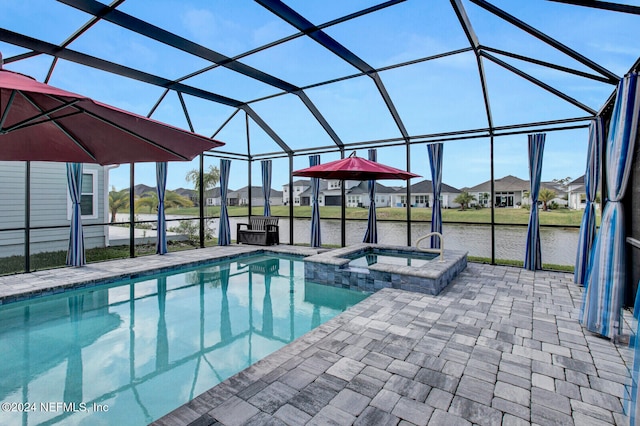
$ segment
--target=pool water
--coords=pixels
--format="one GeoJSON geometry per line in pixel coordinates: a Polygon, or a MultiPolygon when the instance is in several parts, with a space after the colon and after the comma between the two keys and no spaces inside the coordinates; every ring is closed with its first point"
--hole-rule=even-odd
{"type": "Polygon", "coordinates": [[[425,265],[435,258],[436,255],[428,253],[422,254],[413,254],[391,253],[380,254],[375,251],[357,255],[349,263],[349,267],[365,268],[377,263],[404,266],[409,266],[420,267],[425,265]]]}
{"type": "Polygon", "coordinates": [[[84,291],[71,291],[60,295],[0,306],[0,340],[2,347],[2,361],[0,365],[0,403],[13,403],[11,412],[3,412],[0,417],[2,425],[39,424],[143,425],[155,420],[364,299],[367,294],[305,282],[303,261],[292,257],[252,256],[231,261],[125,281],[84,291]]]}

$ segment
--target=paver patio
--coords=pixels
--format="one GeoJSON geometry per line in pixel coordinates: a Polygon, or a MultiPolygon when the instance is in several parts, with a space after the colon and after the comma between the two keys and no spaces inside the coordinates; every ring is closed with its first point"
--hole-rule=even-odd
{"type": "MultiPolygon", "coordinates": [[[[501,424],[580,425],[629,424],[623,408],[632,354],[627,347],[593,335],[583,329],[578,320],[582,289],[573,283],[571,274],[542,271],[530,272],[519,268],[471,264],[439,296],[432,296],[398,290],[384,289],[157,421],[156,425],[182,425],[237,424],[270,425],[335,424],[343,425],[416,424],[486,425],[501,424]]],[[[61,285],[138,273],[148,269],[164,268],[252,251],[252,246],[229,246],[106,262],[79,268],[67,268],[0,278],[0,303],[14,299],[18,293],[57,293],[61,285]]],[[[272,250],[310,255],[312,248],[280,246],[272,250]]]]}
{"type": "Polygon", "coordinates": [[[156,422],[160,425],[190,424],[195,425],[225,424],[276,425],[320,424],[357,425],[401,424],[495,425],[499,424],[580,425],[629,424],[623,412],[625,385],[629,380],[631,354],[628,348],[585,332],[578,320],[582,289],[574,284],[570,274],[551,272],[531,272],[519,268],[471,264],[439,297],[388,289],[383,290],[156,422]]]}

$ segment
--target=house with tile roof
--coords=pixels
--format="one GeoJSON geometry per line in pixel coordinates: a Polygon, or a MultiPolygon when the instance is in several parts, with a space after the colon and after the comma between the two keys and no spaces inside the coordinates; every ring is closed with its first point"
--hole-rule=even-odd
{"type": "Polygon", "coordinates": [[[586,208],[586,195],[585,178],[585,174],[576,179],[571,182],[567,184],[568,208],[578,210],[586,208]]]}
{"type": "MultiPolygon", "coordinates": [[[[431,180],[423,180],[410,186],[411,192],[411,205],[414,207],[432,207],[434,198],[433,193],[433,184],[431,180]]],[[[442,182],[440,198],[442,208],[459,208],[460,204],[454,202],[455,198],[462,192],[460,190],[442,182]]]]}
{"type": "Polygon", "coordinates": [[[281,191],[282,197],[282,205],[289,205],[291,199],[293,202],[293,206],[301,206],[301,194],[311,187],[310,180],[297,180],[293,182],[293,187],[291,191],[289,189],[289,183],[282,186],[283,190],[281,191]]]}
{"type": "MultiPolygon", "coordinates": [[[[530,182],[512,175],[508,175],[502,178],[495,179],[494,186],[494,191],[493,204],[497,207],[518,208],[524,204],[530,204],[530,199],[528,195],[530,188],[530,182]]],[[[463,188],[463,190],[476,197],[475,205],[480,205],[484,207],[491,207],[491,179],[475,186],[468,188],[463,188]]],[[[554,191],[557,195],[552,201],[560,205],[567,206],[567,200],[565,199],[566,193],[556,182],[541,182],[541,189],[546,188],[554,191]]]]}
{"type": "MultiPolygon", "coordinates": [[[[246,186],[236,190],[228,192],[228,205],[247,206],[249,203],[249,187],[246,186]]],[[[262,186],[251,186],[251,204],[253,207],[262,206],[264,203],[264,195],[262,186]]],[[[269,203],[273,206],[283,204],[283,195],[282,191],[279,191],[272,188],[270,192],[269,203]]]]}

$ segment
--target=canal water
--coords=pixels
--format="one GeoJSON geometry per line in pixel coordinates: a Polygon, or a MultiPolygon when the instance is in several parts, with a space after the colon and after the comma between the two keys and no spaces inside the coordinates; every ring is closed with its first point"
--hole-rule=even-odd
{"type": "MultiPolygon", "coordinates": [[[[491,258],[491,225],[447,224],[443,223],[443,233],[445,249],[466,250],[470,256],[491,258]]],[[[561,265],[574,265],[579,233],[577,228],[541,227],[541,246],[543,263],[561,265]]],[[[496,248],[496,259],[517,260],[524,260],[527,226],[495,226],[496,248]]],[[[403,222],[378,221],[378,241],[385,244],[400,245],[407,245],[407,225],[403,222]]],[[[321,240],[323,245],[341,245],[341,227],[339,219],[321,219],[321,240]]],[[[362,242],[366,228],[366,220],[348,220],[346,224],[346,245],[362,242]]],[[[294,218],[294,243],[310,243],[310,219],[294,218]]],[[[430,232],[430,223],[411,222],[412,245],[422,236],[430,232]]],[[[280,229],[280,243],[289,244],[289,219],[281,217],[279,221],[280,229]]],[[[247,217],[230,217],[231,238],[235,241],[237,224],[247,222],[247,217]]],[[[209,222],[209,226],[217,237],[218,219],[214,219],[209,222]]],[[[138,220],[153,220],[155,215],[140,214],[138,220]]],[[[168,228],[177,226],[177,222],[169,221],[168,228]]],[[[168,215],[167,220],[180,218],[178,216],[168,215]]]]}
{"type": "MultiPolygon", "coordinates": [[[[470,256],[491,258],[491,226],[484,225],[449,224],[443,223],[443,236],[446,249],[467,250],[470,256]]],[[[562,265],[574,265],[579,233],[577,228],[551,228],[541,227],[541,246],[543,263],[562,265]]],[[[495,226],[496,259],[524,260],[527,226],[495,226]]],[[[378,221],[378,242],[395,245],[407,245],[407,225],[403,222],[394,222],[378,221]]],[[[341,227],[339,219],[321,219],[321,244],[341,245],[341,227]]],[[[367,220],[359,221],[348,220],[346,224],[346,245],[362,242],[366,229],[367,220]]],[[[294,243],[310,243],[310,219],[296,219],[294,221],[294,243]]],[[[430,223],[411,222],[412,245],[422,236],[430,232],[430,223]]],[[[280,243],[289,243],[289,218],[280,218],[280,243]]],[[[230,218],[230,225],[233,239],[235,239],[236,223],[246,223],[247,218],[230,218]]],[[[217,220],[212,224],[217,232],[217,220]]]]}

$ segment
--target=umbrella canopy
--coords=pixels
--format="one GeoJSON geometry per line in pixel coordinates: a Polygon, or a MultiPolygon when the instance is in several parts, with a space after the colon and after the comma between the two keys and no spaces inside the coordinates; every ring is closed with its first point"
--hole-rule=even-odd
{"type": "Polygon", "coordinates": [[[381,164],[374,161],[367,160],[356,156],[354,151],[348,158],[322,164],[292,172],[294,176],[300,176],[316,178],[348,180],[367,180],[396,179],[407,180],[414,177],[420,177],[419,175],[381,164]]]}
{"type": "Polygon", "coordinates": [[[142,162],[187,161],[207,150],[223,145],[221,142],[152,120],[37,81],[22,74],[2,69],[0,64],[0,160],[15,161],[43,161],[112,164],[142,162]]]}

